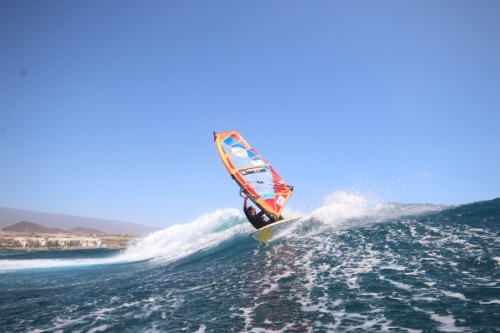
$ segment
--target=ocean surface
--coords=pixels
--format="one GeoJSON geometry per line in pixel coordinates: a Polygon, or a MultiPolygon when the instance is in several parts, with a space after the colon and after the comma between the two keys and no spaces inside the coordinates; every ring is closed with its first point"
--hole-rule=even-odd
{"type": "Polygon", "coordinates": [[[196,221],[155,232],[120,251],[105,249],[0,253],[0,332],[464,332],[500,332],[500,199],[455,206],[423,204],[372,204],[361,196],[340,193],[275,239],[265,244],[258,243],[248,236],[253,229],[243,218],[239,209],[223,209],[201,216],[196,221]]]}

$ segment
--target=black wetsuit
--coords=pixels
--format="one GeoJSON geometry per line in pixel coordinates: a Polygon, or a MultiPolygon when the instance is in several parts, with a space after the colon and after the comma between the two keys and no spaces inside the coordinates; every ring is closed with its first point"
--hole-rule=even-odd
{"type": "Polygon", "coordinates": [[[250,223],[257,229],[259,229],[263,227],[268,224],[273,223],[270,221],[265,221],[264,218],[264,212],[262,211],[254,215],[250,215],[249,211],[248,213],[248,208],[245,208],[244,211],[245,214],[250,223]]]}
{"type": "Polygon", "coordinates": [[[245,199],[243,210],[247,218],[252,225],[257,229],[259,229],[263,227],[272,223],[276,222],[278,219],[272,217],[267,214],[266,215],[264,210],[254,215],[250,215],[246,204],[246,200],[245,199]],[[264,216],[267,216],[269,220],[267,222],[264,218],[264,216]]]}

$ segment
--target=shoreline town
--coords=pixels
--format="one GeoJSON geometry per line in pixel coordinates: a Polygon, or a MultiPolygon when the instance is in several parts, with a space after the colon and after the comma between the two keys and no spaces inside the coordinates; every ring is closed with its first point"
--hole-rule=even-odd
{"type": "Polygon", "coordinates": [[[99,235],[85,235],[70,233],[30,233],[22,232],[0,231],[0,252],[5,252],[43,250],[58,250],[81,249],[95,249],[99,248],[120,249],[126,248],[132,241],[139,237],[134,235],[109,235],[105,234],[99,235]]]}

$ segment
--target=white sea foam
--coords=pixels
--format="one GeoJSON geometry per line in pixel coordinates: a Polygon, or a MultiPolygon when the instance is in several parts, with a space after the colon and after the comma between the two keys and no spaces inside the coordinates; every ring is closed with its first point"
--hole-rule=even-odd
{"type": "Polygon", "coordinates": [[[489,301],[480,301],[479,304],[489,305],[493,304],[497,304],[500,305],[500,300],[493,300],[489,301]]]}
{"type": "Polygon", "coordinates": [[[417,311],[419,311],[425,313],[430,316],[430,319],[435,321],[441,324],[438,328],[439,331],[446,332],[459,332],[470,331],[470,329],[468,328],[455,326],[456,321],[452,315],[439,315],[432,311],[428,311],[421,309],[417,307],[412,308],[417,311]]]}
{"type": "Polygon", "coordinates": [[[95,327],[88,331],[88,333],[91,333],[104,332],[108,329],[108,325],[102,325],[95,327]]]}
{"type": "Polygon", "coordinates": [[[328,195],[324,200],[323,206],[315,210],[311,214],[311,216],[323,222],[333,224],[345,219],[363,216],[370,209],[370,200],[361,195],[351,194],[341,191],[337,191],[328,195]]]}
{"type": "Polygon", "coordinates": [[[443,210],[446,206],[426,204],[408,204],[386,203],[381,203],[374,197],[356,193],[350,193],[343,191],[335,191],[325,197],[324,201],[322,206],[316,209],[307,216],[309,216],[333,226],[343,226],[346,221],[354,219],[359,223],[381,222],[404,216],[414,216],[443,210]]]}
{"type": "Polygon", "coordinates": [[[22,260],[0,260],[0,272],[11,271],[16,270],[35,269],[46,268],[69,267],[76,267],[96,265],[111,264],[119,262],[116,258],[100,258],[98,259],[44,259],[22,260]]]}
{"type": "Polygon", "coordinates": [[[496,265],[499,266],[500,266],[500,257],[493,257],[492,259],[496,261],[496,265]]]}
{"type": "Polygon", "coordinates": [[[243,224],[243,218],[237,209],[225,209],[201,216],[194,221],[186,224],[179,224],[171,226],[163,230],[157,231],[145,237],[140,239],[126,249],[123,253],[118,256],[118,259],[122,261],[136,261],[156,258],[156,259],[164,261],[176,260],[201,250],[210,248],[219,244],[235,235],[251,231],[251,226],[247,223],[243,224]]]}
{"type": "Polygon", "coordinates": [[[197,331],[194,332],[196,333],[204,333],[206,330],[206,325],[201,324],[197,331]]]}
{"type": "Polygon", "coordinates": [[[383,276],[380,277],[381,280],[385,280],[392,284],[393,285],[397,288],[408,290],[410,290],[413,288],[410,285],[388,279],[383,276]]]}
{"type": "Polygon", "coordinates": [[[468,300],[464,295],[460,293],[452,292],[443,291],[443,294],[449,297],[458,298],[456,299],[464,300],[468,300]]]}

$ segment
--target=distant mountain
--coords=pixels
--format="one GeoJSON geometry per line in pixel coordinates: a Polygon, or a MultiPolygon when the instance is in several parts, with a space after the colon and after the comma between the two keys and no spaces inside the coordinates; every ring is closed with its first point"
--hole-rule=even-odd
{"type": "Polygon", "coordinates": [[[2,229],[2,231],[18,232],[41,233],[57,233],[64,232],[64,231],[58,228],[48,228],[44,226],[34,223],[26,221],[22,221],[2,229]]]}
{"type": "Polygon", "coordinates": [[[16,232],[39,233],[61,233],[67,232],[75,234],[85,235],[98,234],[106,234],[99,230],[95,229],[80,227],[73,228],[69,230],[64,230],[57,228],[48,228],[42,225],[26,221],[22,221],[2,229],[2,231],[16,232]]]}
{"type": "Polygon", "coordinates": [[[0,229],[3,229],[21,221],[29,221],[38,225],[45,226],[50,229],[54,228],[56,229],[69,230],[80,227],[83,228],[96,229],[108,234],[119,234],[142,235],[153,232],[160,229],[133,223],[102,219],[67,215],[59,214],[45,213],[33,211],[8,208],[0,207],[0,229]]]}
{"type": "Polygon", "coordinates": [[[99,230],[91,228],[78,227],[67,230],[67,231],[74,234],[87,235],[91,235],[95,234],[96,235],[105,234],[105,233],[99,230]]]}

